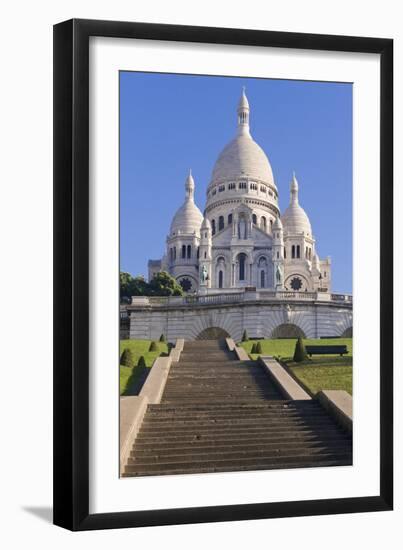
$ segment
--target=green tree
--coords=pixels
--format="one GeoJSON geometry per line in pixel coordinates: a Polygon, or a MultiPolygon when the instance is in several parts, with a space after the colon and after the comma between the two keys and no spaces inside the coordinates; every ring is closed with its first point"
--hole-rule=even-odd
{"type": "Polygon", "coordinates": [[[251,352],[251,354],[255,354],[257,353],[256,348],[257,347],[256,343],[253,343],[251,350],[250,354],[251,352]]]}
{"type": "Polygon", "coordinates": [[[293,358],[294,362],[300,362],[304,361],[307,357],[307,355],[304,343],[302,338],[298,338],[298,339],[295,346],[294,356],[293,358]]]}
{"type": "Polygon", "coordinates": [[[242,342],[245,342],[249,340],[248,334],[246,329],[245,329],[242,336],[242,342]]]}
{"type": "Polygon", "coordinates": [[[125,348],[122,353],[120,359],[120,365],[127,366],[125,367],[133,368],[134,364],[134,359],[132,351],[128,348],[125,348]]]}
{"type": "Polygon", "coordinates": [[[164,334],[161,334],[160,339],[159,337],[159,342],[166,342],[166,340],[164,334]]]}
{"type": "Polygon", "coordinates": [[[164,271],[160,271],[162,272],[156,273],[148,285],[149,295],[152,296],[180,296],[184,294],[183,290],[179,283],[171,275],[164,271]]]}
{"type": "Polygon", "coordinates": [[[149,351],[151,352],[158,351],[158,349],[157,345],[155,341],[152,341],[150,344],[149,351]]]}
{"type": "Polygon", "coordinates": [[[148,284],[142,276],[133,277],[130,273],[120,272],[120,295],[121,299],[124,298],[129,299],[133,296],[142,296],[148,294],[148,284]]]}
{"type": "Polygon", "coordinates": [[[257,354],[261,354],[263,353],[262,348],[261,342],[259,341],[256,345],[256,349],[255,353],[257,354]]]}

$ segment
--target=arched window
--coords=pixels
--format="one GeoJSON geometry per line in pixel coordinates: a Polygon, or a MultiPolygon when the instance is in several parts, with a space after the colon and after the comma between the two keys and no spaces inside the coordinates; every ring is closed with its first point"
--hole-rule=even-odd
{"type": "Polygon", "coordinates": [[[254,225],[257,225],[257,218],[256,214],[253,214],[252,216],[252,220],[254,225]]]}
{"type": "Polygon", "coordinates": [[[277,259],[279,259],[279,251],[277,251],[277,259]]]}
{"type": "Polygon", "coordinates": [[[260,228],[264,231],[266,231],[267,225],[267,221],[265,216],[262,216],[260,222],[260,228]]]}
{"type": "Polygon", "coordinates": [[[207,257],[207,253],[205,250],[204,255],[205,260],[207,257]]]}
{"type": "Polygon", "coordinates": [[[308,247],[306,247],[305,250],[305,258],[307,259],[309,258],[308,247]]]}
{"type": "Polygon", "coordinates": [[[300,245],[297,245],[297,251],[296,249],[297,254],[297,258],[300,258],[300,245]]]}
{"type": "Polygon", "coordinates": [[[292,259],[296,258],[295,257],[295,245],[292,245],[291,252],[292,259]]]}
{"type": "Polygon", "coordinates": [[[214,221],[214,218],[211,222],[212,228],[212,235],[215,235],[216,231],[215,219],[214,221]]]}
{"type": "Polygon", "coordinates": [[[261,288],[265,288],[265,271],[263,270],[261,270],[260,275],[260,284],[261,288]]]}
{"type": "Polygon", "coordinates": [[[240,281],[244,281],[245,279],[245,270],[246,254],[242,253],[241,252],[238,256],[239,270],[239,279],[240,281]]]}
{"type": "Polygon", "coordinates": [[[190,259],[191,257],[191,245],[188,245],[187,248],[187,258],[190,259]]]}
{"type": "Polygon", "coordinates": [[[224,229],[224,218],[223,216],[219,216],[218,227],[219,232],[220,230],[224,229]]]}
{"type": "Polygon", "coordinates": [[[284,247],[284,252],[283,250],[284,254],[284,259],[286,259],[286,247],[284,247]]]}
{"type": "Polygon", "coordinates": [[[311,260],[311,256],[312,250],[313,249],[309,248],[309,260],[311,260]]]}
{"type": "Polygon", "coordinates": [[[181,256],[182,258],[186,258],[186,245],[182,245],[182,252],[181,256]]]}
{"type": "Polygon", "coordinates": [[[219,288],[223,288],[223,272],[221,269],[219,272],[219,282],[218,280],[219,284],[219,288]]]}
{"type": "Polygon", "coordinates": [[[173,250],[173,257],[175,261],[176,259],[176,245],[173,250]]]}
{"type": "Polygon", "coordinates": [[[200,247],[197,247],[197,259],[199,259],[200,253],[200,247]]]}
{"type": "Polygon", "coordinates": [[[233,216],[234,215],[230,214],[228,216],[228,225],[231,225],[233,220],[233,216]]]}

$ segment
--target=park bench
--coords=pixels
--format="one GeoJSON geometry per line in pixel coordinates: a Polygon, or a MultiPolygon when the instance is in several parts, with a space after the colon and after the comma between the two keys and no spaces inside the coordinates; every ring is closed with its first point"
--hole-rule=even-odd
{"type": "Polygon", "coordinates": [[[309,356],[316,355],[338,355],[342,356],[348,353],[347,346],[345,345],[306,345],[306,351],[309,356]]]}

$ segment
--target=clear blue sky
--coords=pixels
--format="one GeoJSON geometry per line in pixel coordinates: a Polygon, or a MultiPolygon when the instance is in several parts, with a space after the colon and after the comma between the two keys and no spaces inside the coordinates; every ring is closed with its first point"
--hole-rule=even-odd
{"type": "Polygon", "coordinates": [[[190,167],[196,183],[195,200],[202,212],[205,204],[205,194],[215,160],[225,145],[236,135],[236,107],[244,84],[250,105],[251,134],[264,150],[270,160],[279,194],[281,212],[287,207],[289,200],[289,183],[294,169],[299,183],[301,204],[310,218],[319,256],[332,258],[333,292],[352,292],[352,84],[336,83],[125,72],[120,72],[120,121],[121,271],[147,276],[147,260],[161,258],[165,249],[165,241],[173,215],[184,200],[184,182],[190,167]]]}

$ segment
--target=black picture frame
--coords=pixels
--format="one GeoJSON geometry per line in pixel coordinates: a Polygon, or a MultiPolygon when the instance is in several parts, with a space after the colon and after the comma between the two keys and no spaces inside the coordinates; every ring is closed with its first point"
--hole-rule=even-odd
{"type": "Polygon", "coordinates": [[[241,520],[391,510],[393,506],[393,178],[393,39],[319,35],[249,30],[73,19],[54,26],[54,524],[72,530],[84,530],[241,520]],[[353,498],[215,506],[94,514],[89,512],[89,225],[89,39],[94,36],[318,50],[381,54],[380,183],[381,226],[380,289],[380,489],[377,495],[353,498]]]}

